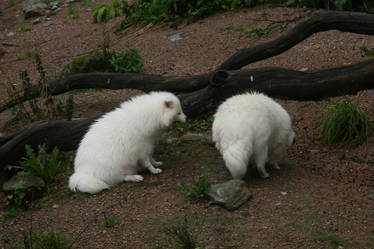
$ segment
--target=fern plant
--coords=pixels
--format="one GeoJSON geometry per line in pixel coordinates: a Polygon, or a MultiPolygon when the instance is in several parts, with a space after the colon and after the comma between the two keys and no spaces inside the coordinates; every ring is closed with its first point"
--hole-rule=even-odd
{"type": "Polygon", "coordinates": [[[62,163],[58,161],[59,151],[58,147],[54,147],[50,156],[47,152],[47,148],[44,144],[38,146],[38,150],[37,155],[34,151],[29,145],[25,145],[27,156],[23,158],[20,162],[21,166],[35,175],[40,177],[47,183],[52,182],[57,173],[62,163]]]}
{"type": "Polygon", "coordinates": [[[102,21],[106,21],[113,18],[117,16],[123,15],[127,10],[129,7],[126,1],[122,0],[123,1],[114,0],[110,3],[103,3],[96,5],[92,8],[92,13],[93,19],[95,23],[101,23],[102,21]]]}
{"type": "Polygon", "coordinates": [[[359,98],[354,105],[347,97],[339,101],[331,102],[323,107],[319,113],[318,112],[317,120],[319,124],[317,128],[317,138],[321,143],[329,145],[340,143],[346,147],[351,148],[363,143],[367,143],[374,129],[374,126],[372,122],[366,114],[360,111],[360,107],[361,103],[359,98]]]}

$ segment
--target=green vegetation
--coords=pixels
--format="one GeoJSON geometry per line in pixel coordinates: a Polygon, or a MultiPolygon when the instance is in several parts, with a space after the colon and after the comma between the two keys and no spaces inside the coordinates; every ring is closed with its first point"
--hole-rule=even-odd
{"type": "Polygon", "coordinates": [[[112,217],[106,217],[104,220],[104,226],[108,228],[111,227],[113,227],[115,222],[115,219],[112,217]]]}
{"type": "Polygon", "coordinates": [[[333,247],[344,246],[346,243],[346,241],[345,241],[339,237],[333,234],[327,233],[323,233],[325,234],[320,234],[317,239],[320,241],[327,242],[329,242],[333,247]]]}
{"type": "Polygon", "coordinates": [[[367,143],[374,129],[374,125],[367,115],[360,111],[360,99],[358,99],[356,104],[354,104],[346,97],[339,101],[334,101],[329,103],[322,108],[318,114],[317,121],[319,123],[317,129],[317,140],[324,144],[331,146],[332,144],[341,143],[346,147],[351,148],[363,143],[367,143]]]}
{"type": "Polygon", "coordinates": [[[204,192],[208,187],[210,183],[209,175],[210,171],[210,169],[208,168],[204,168],[204,172],[202,176],[198,177],[197,179],[193,179],[192,185],[191,183],[189,188],[184,182],[179,183],[179,187],[182,193],[189,197],[193,199],[198,199],[202,197],[204,193],[204,192]]]}
{"type": "Polygon", "coordinates": [[[20,24],[20,30],[21,32],[25,32],[30,30],[26,23],[22,22],[20,24]]]}
{"type": "Polygon", "coordinates": [[[13,218],[17,216],[19,212],[17,208],[13,207],[10,208],[2,214],[2,216],[5,220],[13,218]]]}
{"type": "MultiPolygon", "coordinates": [[[[21,121],[27,123],[38,120],[55,118],[62,115],[66,115],[67,120],[71,120],[73,114],[74,104],[73,94],[63,98],[52,98],[51,94],[49,93],[47,84],[48,78],[42,64],[40,56],[33,52],[27,52],[21,57],[34,57],[36,62],[37,71],[39,72],[40,77],[37,83],[42,88],[40,99],[34,99],[27,101],[28,107],[27,109],[24,102],[18,98],[33,86],[26,70],[20,72],[20,77],[22,85],[21,91],[12,84],[8,83],[7,87],[8,97],[18,104],[12,108],[12,113],[15,117],[13,121],[21,121]]],[[[49,77],[52,78],[58,75],[56,74],[49,77]]]]}
{"type": "Polygon", "coordinates": [[[46,232],[33,231],[29,230],[31,231],[24,231],[23,234],[23,238],[22,242],[20,242],[17,248],[24,249],[65,249],[70,248],[71,243],[69,239],[62,233],[57,231],[52,230],[44,231],[46,232]]]}
{"type": "Polygon", "coordinates": [[[36,54],[34,51],[27,51],[22,54],[18,55],[17,54],[17,59],[19,60],[23,60],[29,58],[33,58],[37,55],[36,54]]]}
{"type": "Polygon", "coordinates": [[[100,23],[103,21],[105,21],[124,14],[129,7],[129,6],[126,1],[122,0],[123,1],[114,0],[110,3],[106,3],[106,2],[95,5],[92,9],[92,16],[95,23],[100,23]]]}
{"type": "Polygon", "coordinates": [[[130,47],[128,41],[125,45],[125,47],[122,51],[113,53],[113,54],[109,60],[111,65],[113,68],[115,72],[124,73],[138,73],[142,71],[143,64],[141,54],[140,56],[139,51],[135,49],[130,47]]]}
{"type": "Polygon", "coordinates": [[[214,119],[214,115],[208,115],[204,117],[206,118],[193,119],[189,120],[189,119],[184,123],[175,123],[175,126],[173,130],[169,131],[170,134],[180,135],[187,131],[191,131],[202,132],[210,130],[211,127],[214,119]]]}
{"type": "Polygon", "coordinates": [[[115,17],[121,15],[126,14],[127,18],[124,23],[120,24],[122,29],[132,25],[136,25],[144,23],[160,23],[167,24],[169,27],[184,18],[195,20],[211,14],[217,11],[228,10],[238,10],[244,8],[249,8],[257,4],[272,3],[282,4],[286,6],[294,6],[308,8],[325,8],[337,10],[342,10],[361,11],[370,13],[374,13],[374,3],[370,0],[337,0],[333,1],[315,0],[229,0],[208,0],[204,1],[198,0],[176,1],[168,0],[134,0],[130,6],[124,1],[113,0],[111,3],[102,3],[93,7],[92,14],[94,22],[98,23],[115,17]]]}
{"type": "Polygon", "coordinates": [[[26,145],[26,157],[22,158],[22,161],[20,161],[20,165],[26,170],[35,175],[40,177],[47,183],[53,182],[56,175],[61,167],[61,163],[58,159],[60,153],[58,147],[54,147],[51,154],[48,154],[46,145],[43,144],[38,146],[38,151],[36,155],[34,151],[29,145],[26,145]]]}
{"type": "Polygon", "coordinates": [[[20,182],[14,185],[15,190],[12,194],[8,194],[6,197],[6,204],[9,206],[11,206],[19,208],[27,208],[29,204],[29,199],[27,195],[27,189],[25,189],[24,185],[26,184],[22,181],[20,181],[20,182]]]}
{"type": "Polygon", "coordinates": [[[366,56],[374,56],[374,47],[370,49],[369,50],[366,46],[362,46],[361,45],[360,50],[363,51],[366,56]]]}
{"type": "Polygon", "coordinates": [[[166,234],[174,238],[177,242],[178,243],[175,248],[178,249],[203,249],[203,247],[199,247],[198,244],[189,231],[187,220],[186,216],[183,223],[170,227],[165,230],[166,234]]]}

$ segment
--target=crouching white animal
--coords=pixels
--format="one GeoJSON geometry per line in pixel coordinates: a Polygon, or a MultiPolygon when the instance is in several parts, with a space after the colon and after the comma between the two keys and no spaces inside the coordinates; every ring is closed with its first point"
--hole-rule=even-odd
{"type": "Polygon", "coordinates": [[[155,167],[163,164],[154,160],[152,156],[155,142],[160,138],[164,130],[171,126],[174,121],[185,122],[186,117],[182,110],[179,99],[174,94],[166,92],[153,92],[149,94],[137,96],[126,102],[122,103],[120,107],[106,114],[97,120],[89,129],[83,138],[78,148],[74,164],[74,173],[69,180],[69,188],[73,191],[87,192],[93,194],[101,191],[117,184],[123,181],[133,181],[138,182],[144,179],[139,173],[147,168],[151,173],[157,174],[163,171],[155,167]]]}
{"type": "Polygon", "coordinates": [[[263,94],[252,92],[231,97],[221,104],[214,116],[212,135],[217,148],[222,155],[226,166],[230,172],[233,178],[239,179],[244,177],[247,171],[247,166],[250,162],[254,163],[262,178],[270,177],[265,168],[265,165],[268,161],[274,168],[279,169],[278,162],[287,147],[293,143],[295,134],[292,129],[290,116],[282,106],[263,94]]]}

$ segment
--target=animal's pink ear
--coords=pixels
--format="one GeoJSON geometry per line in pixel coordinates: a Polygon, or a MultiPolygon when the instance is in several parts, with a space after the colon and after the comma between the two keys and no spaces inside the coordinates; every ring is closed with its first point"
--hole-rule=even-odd
{"type": "Polygon", "coordinates": [[[165,101],[164,103],[167,108],[172,108],[173,106],[173,102],[171,101],[165,101]]]}

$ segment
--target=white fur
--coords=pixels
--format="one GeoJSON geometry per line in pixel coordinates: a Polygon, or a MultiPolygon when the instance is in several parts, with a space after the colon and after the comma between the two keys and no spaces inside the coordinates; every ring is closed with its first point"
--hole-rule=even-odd
{"type": "Polygon", "coordinates": [[[265,168],[266,162],[269,162],[275,168],[279,169],[278,162],[287,147],[293,143],[295,135],[291,126],[291,118],[282,106],[268,97],[259,93],[254,92],[233,96],[220,105],[214,116],[212,135],[217,148],[223,156],[225,163],[233,178],[239,179],[244,177],[247,171],[247,165],[252,161],[255,165],[262,178],[270,177],[265,168]]]}
{"type": "Polygon", "coordinates": [[[171,93],[165,92],[151,92],[152,93],[134,97],[128,101],[122,103],[120,107],[106,114],[97,120],[89,129],[83,138],[79,146],[75,159],[75,171],[69,180],[69,186],[72,191],[76,191],[87,192],[93,194],[99,192],[123,181],[142,181],[143,177],[137,173],[147,169],[154,174],[162,173],[162,170],[154,167],[163,164],[160,162],[156,162],[152,157],[155,142],[160,138],[164,130],[171,126],[174,121],[178,121],[185,122],[186,117],[181,108],[180,102],[176,96],[171,93]]]}

